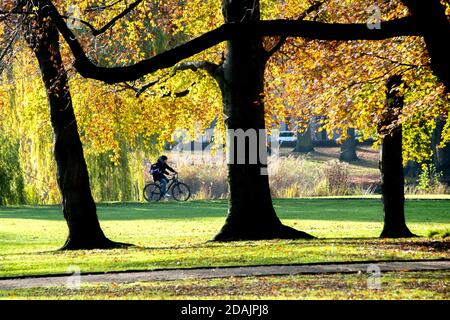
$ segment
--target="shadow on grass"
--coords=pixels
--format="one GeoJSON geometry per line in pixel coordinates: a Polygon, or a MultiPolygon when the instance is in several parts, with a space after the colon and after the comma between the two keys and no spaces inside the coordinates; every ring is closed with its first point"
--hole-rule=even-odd
{"type": "MultiPolygon", "coordinates": [[[[290,240],[279,239],[260,241],[246,241],[224,242],[210,242],[210,241],[187,245],[151,246],[144,246],[134,245],[120,250],[141,251],[170,251],[185,250],[228,247],[234,250],[237,248],[254,248],[265,247],[268,245],[277,246],[275,245],[312,247],[335,246],[369,248],[373,250],[375,245],[377,250],[403,250],[446,252],[450,252],[450,239],[446,240],[445,239],[413,238],[383,239],[375,237],[356,238],[325,238],[290,240]]],[[[68,251],[62,251],[55,248],[55,250],[50,250],[42,251],[2,254],[0,256],[29,255],[45,255],[47,254],[66,255],[68,251]]],[[[103,250],[95,250],[98,252],[103,250]]]]}
{"type": "Polygon", "coordinates": [[[350,164],[355,165],[366,168],[377,169],[378,169],[378,166],[376,162],[370,160],[364,159],[358,159],[358,160],[351,162],[350,163],[350,164]]]}

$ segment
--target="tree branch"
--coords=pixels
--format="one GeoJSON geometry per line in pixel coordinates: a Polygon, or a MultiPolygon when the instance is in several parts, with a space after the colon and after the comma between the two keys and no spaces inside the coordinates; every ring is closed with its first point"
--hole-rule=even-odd
{"type": "Polygon", "coordinates": [[[119,20],[136,8],[139,4],[143,2],[143,0],[137,0],[129,6],[123,11],[119,14],[113,18],[106,24],[101,28],[99,29],[95,29],[91,24],[91,30],[94,36],[97,36],[105,32],[111,27],[119,20]]]}
{"type": "Polygon", "coordinates": [[[220,71],[221,69],[221,65],[206,61],[191,61],[187,62],[183,62],[175,66],[174,69],[175,72],[179,71],[188,70],[196,71],[200,69],[207,71],[209,75],[213,77],[216,81],[220,82],[222,80],[222,76],[220,71]]]}
{"type": "Polygon", "coordinates": [[[431,65],[429,64],[412,64],[401,62],[379,55],[372,53],[361,52],[359,55],[362,56],[367,56],[375,58],[382,60],[384,60],[396,65],[409,67],[416,68],[427,67],[431,65]]]}
{"type": "MultiPolygon", "coordinates": [[[[220,67],[220,65],[205,61],[193,61],[191,62],[184,62],[179,64],[175,66],[173,72],[168,73],[163,78],[159,77],[156,79],[151,81],[140,88],[132,85],[128,83],[125,83],[125,88],[130,89],[136,92],[136,97],[138,97],[148,89],[153,86],[157,84],[162,80],[166,80],[172,77],[179,71],[189,70],[196,71],[199,69],[207,70],[208,74],[215,78],[218,82],[217,76],[218,77],[217,71],[220,67]]],[[[174,94],[177,97],[181,97],[186,95],[189,93],[189,89],[174,94]]],[[[171,93],[161,96],[164,97],[171,96],[172,94],[171,93]]],[[[195,82],[190,85],[190,88],[197,83],[195,82]]]]}
{"type": "Polygon", "coordinates": [[[409,67],[404,69],[404,70],[393,72],[395,70],[403,66],[401,65],[396,65],[388,70],[383,74],[379,76],[360,81],[353,82],[351,83],[347,86],[341,89],[337,94],[339,95],[355,86],[364,84],[369,83],[371,83],[383,80],[388,76],[391,76],[395,74],[402,74],[414,68],[416,68],[416,66],[409,66],[409,67]]]}
{"type": "Polygon", "coordinates": [[[407,17],[381,22],[381,28],[372,30],[368,29],[366,24],[354,24],[326,23],[311,21],[279,20],[269,20],[245,24],[235,27],[240,33],[244,33],[244,35],[273,36],[301,37],[319,40],[334,40],[338,41],[363,40],[381,40],[394,37],[421,35],[421,31],[415,19],[411,17],[407,17]],[[241,32],[239,27],[244,28],[241,32]]]}
{"type": "Polygon", "coordinates": [[[189,70],[196,71],[200,69],[206,70],[209,74],[211,74],[215,72],[219,66],[219,65],[206,61],[192,61],[188,62],[183,62],[179,64],[174,67],[174,71],[178,71],[189,70]]]}
{"type": "Polygon", "coordinates": [[[151,81],[136,91],[136,97],[138,97],[149,88],[157,84],[160,80],[160,78],[157,79],[152,81],[151,81]]]}
{"type": "MultiPolygon", "coordinates": [[[[67,16],[63,15],[61,16],[66,19],[71,18],[83,24],[89,28],[94,36],[94,37],[102,34],[112,27],[115,23],[126,15],[133,10],[141,3],[144,1],[142,0],[137,0],[129,6],[123,11],[112,19],[102,27],[100,29],[96,29],[92,24],[84,20],[67,16]]],[[[120,2],[120,0],[108,6],[101,7],[97,7],[96,10],[98,10],[106,8],[111,7],[120,2]]],[[[92,12],[95,9],[91,9],[92,12]]]]}
{"type": "Polygon", "coordinates": [[[96,5],[87,8],[83,11],[87,12],[91,12],[102,11],[110,8],[114,6],[123,0],[118,0],[108,5],[100,5],[94,6],[96,5]]]}
{"type": "Polygon", "coordinates": [[[19,28],[17,28],[12,34],[7,44],[1,52],[0,55],[0,64],[9,51],[9,49],[10,49],[17,38],[18,32],[19,32],[19,28]]]}
{"type": "MultiPolygon", "coordinates": [[[[148,88],[158,83],[160,79],[159,79],[152,81],[146,85],[141,88],[139,88],[128,83],[119,84],[123,89],[124,90],[132,90],[136,93],[136,97],[138,97],[145,92],[146,93],[151,96],[156,96],[156,93],[147,91],[148,88]]],[[[178,92],[170,92],[160,95],[161,98],[170,97],[172,97],[179,98],[187,96],[189,94],[192,87],[198,83],[194,82],[190,84],[188,88],[182,91],[178,92]]]]}
{"type": "MultiPolygon", "coordinates": [[[[280,49],[285,43],[288,37],[286,36],[282,36],[284,37],[280,37],[280,38],[277,42],[270,50],[266,51],[265,58],[267,60],[280,49]]],[[[310,14],[313,12],[318,11],[321,6],[322,6],[324,2],[318,2],[313,4],[306,10],[301,14],[299,16],[296,21],[300,21],[304,19],[310,14]]]]}
{"type": "Polygon", "coordinates": [[[173,93],[171,92],[167,93],[161,96],[164,97],[170,97],[172,96],[176,98],[181,98],[187,96],[190,92],[193,87],[198,83],[196,82],[194,82],[190,84],[188,88],[182,91],[173,93]]]}
{"type": "Polygon", "coordinates": [[[89,60],[80,44],[50,0],[43,0],[47,4],[46,8],[56,26],[68,44],[75,58],[74,67],[83,77],[97,79],[108,83],[117,83],[127,81],[133,81],[161,69],[168,68],[185,59],[227,40],[245,37],[278,36],[304,37],[322,40],[378,40],[400,36],[421,35],[418,23],[411,16],[381,23],[381,29],[369,30],[365,24],[329,24],[310,21],[273,20],[253,22],[225,24],[196,38],[174,48],[152,57],[128,66],[120,67],[99,67],[89,60]]]}
{"type": "Polygon", "coordinates": [[[188,70],[197,71],[198,69],[202,69],[208,72],[209,75],[215,79],[220,88],[224,85],[223,64],[224,63],[218,64],[206,61],[191,61],[189,62],[183,62],[175,66],[174,69],[175,72],[179,71],[188,70]]]}
{"type": "Polygon", "coordinates": [[[10,10],[0,10],[0,15],[2,15],[2,17],[0,17],[0,21],[3,21],[7,19],[10,15],[23,12],[24,11],[18,9],[21,8],[25,2],[27,0],[21,0],[10,10]]]}
{"type": "Polygon", "coordinates": [[[136,97],[139,97],[142,93],[146,92],[149,88],[159,83],[160,83],[161,80],[165,81],[169,78],[173,77],[175,73],[171,72],[163,76],[156,79],[152,80],[146,84],[141,87],[137,87],[126,82],[122,83],[124,84],[123,86],[128,89],[132,89],[136,93],[136,97]]]}

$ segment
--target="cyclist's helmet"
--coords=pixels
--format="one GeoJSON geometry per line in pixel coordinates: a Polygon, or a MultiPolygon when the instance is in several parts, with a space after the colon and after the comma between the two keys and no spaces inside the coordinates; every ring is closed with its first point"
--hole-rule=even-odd
{"type": "Polygon", "coordinates": [[[167,160],[169,158],[167,156],[163,155],[161,156],[160,156],[158,160],[160,161],[158,162],[163,162],[167,160]]]}

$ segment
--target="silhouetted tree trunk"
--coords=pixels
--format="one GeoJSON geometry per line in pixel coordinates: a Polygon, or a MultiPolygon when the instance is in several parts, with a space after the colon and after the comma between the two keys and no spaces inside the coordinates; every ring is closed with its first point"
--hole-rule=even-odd
{"type": "Polygon", "coordinates": [[[341,145],[341,150],[339,159],[346,162],[350,162],[358,160],[357,154],[356,151],[356,147],[357,143],[355,137],[355,129],[350,127],[347,131],[347,138],[341,145]]]}
{"type": "Polygon", "coordinates": [[[292,151],[297,152],[309,152],[314,151],[310,125],[308,125],[306,131],[302,133],[301,134],[298,130],[297,133],[297,137],[295,149],[292,151]]]}
{"type": "MultiPolygon", "coordinates": [[[[228,180],[230,192],[228,215],[224,226],[213,240],[222,241],[239,240],[248,239],[253,240],[279,238],[312,238],[309,234],[293,229],[282,224],[276,214],[272,204],[266,165],[263,158],[257,156],[257,163],[251,164],[249,154],[251,150],[258,152],[260,147],[265,149],[265,143],[260,143],[265,137],[252,130],[265,130],[263,94],[264,90],[264,74],[265,62],[261,38],[253,38],[243,37],[227,42],[227,55],[223,65],[223,81],[219,82],[221,88],[227,127],[228,130],[237,130],[241,129],[247,133],[256,135],[256,140],[247,139],[244,148],[238,143],[232,143],[228,145],[234,155],[234,161],[228,165],[228,180]],[[242,152],[246,152],[245,163],[241,164],[236,163],[242,152]]],[[[249,0],[236,1],[224,0],[222,6],[225,22],[232,22],[256,20],[260,20],[259,1],[249,0]],[[246,10],[253,7],[253,11],[246,10]]]]}
{"type": "Polygon", "coordinates": [[[445,13],[445,5],[439,0],[401,0],[407,6],[415,20],[417,25],[420,25],[424,39],[426,44],[427,50],[431,58],[431,67],[433,72],[446,87],[448,93],[450,90],[450,65],[448,40],[445,39],[450,39],[450,23],[445,13]]]}
{"type": "MultiPolygon", "coordinates": [[[[57,166],[57,181],[62,197],[63,213],[69,229],[68,237],[62,249],[78,249],[111,248],[119,245],[106,238],[101,228],[97,217],[95,204],[91,194],[88,173],[79,136],[66,74],[62,62],[58,39],[58,31],[49,21],[45,21],[45,16],[33,16],[29,15],[24,26],[24,33],[28,44],[33,50],[39,63],[42,77],[47,93],[54,137],[54,154],[57,166]]],[[[40,1],[35,4],[41,6],[40,1]]]]}
{"type": "Polygon", "coordinates": [[[382,197],[384,208],[384,227],[380,237],[385,238],[408,237],[414,236],[406,226],[404,210],[405,197],[404,196],[404,180],[402,154],[402,126],[397,124],[393,130],[388,127],[396,122],[403,107],[404,101],[403,95],[399,92],[399,88],[402,83],[401,76],[391,76],[387,82],[387,100],[384,118],[379,127],[379,133],[384,136],[382,142],[380,168],[381,174],[381,181],[382,197]]]}

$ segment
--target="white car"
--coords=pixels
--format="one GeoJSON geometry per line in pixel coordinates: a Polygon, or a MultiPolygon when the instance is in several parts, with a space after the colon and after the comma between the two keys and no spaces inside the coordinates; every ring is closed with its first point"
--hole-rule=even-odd
{"type": "Polygon", "coordinates": [[[296,142],[297,138],[296,133],[292,131],[280,131],[279,134],[278,141],[279,145],[286,144],[288,145],[293,143],[296,142]]]}

